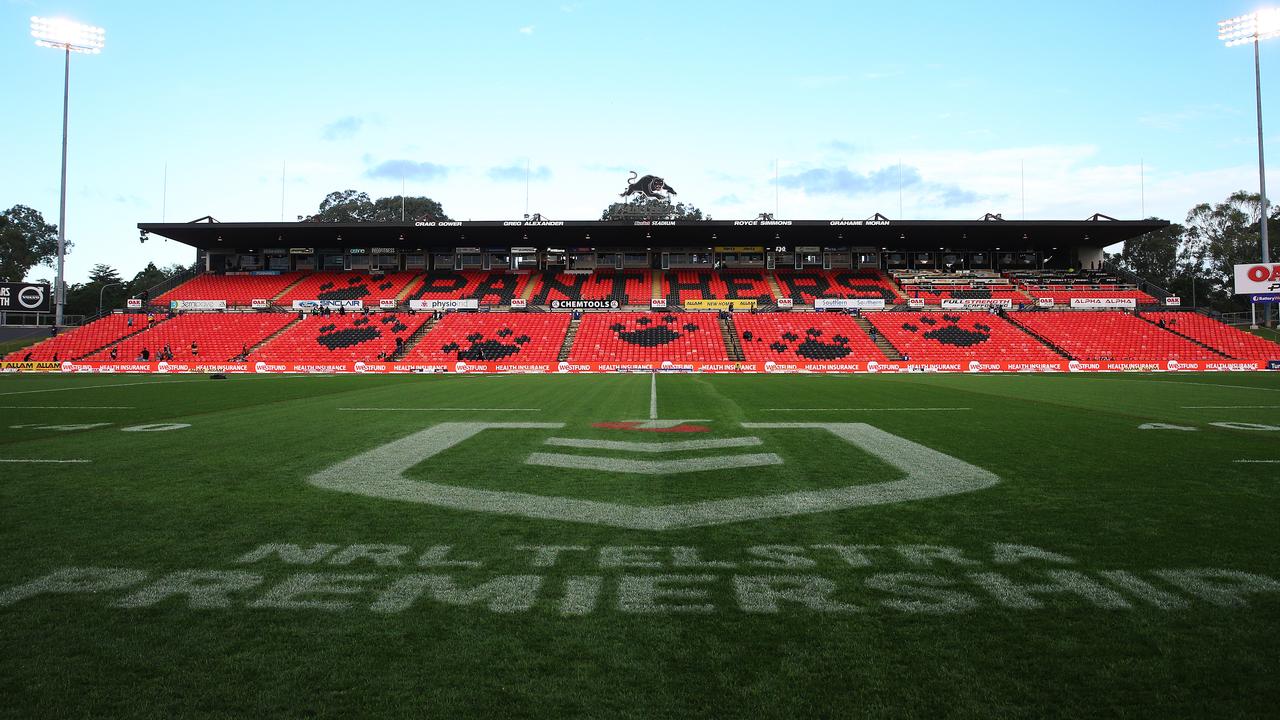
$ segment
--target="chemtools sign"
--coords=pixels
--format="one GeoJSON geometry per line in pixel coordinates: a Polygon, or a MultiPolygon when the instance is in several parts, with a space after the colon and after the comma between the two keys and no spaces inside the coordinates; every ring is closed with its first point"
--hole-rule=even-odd
{"type": "Polygon", "coordinates": [[[51,293],[49,284],[19,283],[0,283],[0,311],[50,312],[51,308],[51,293]]]}

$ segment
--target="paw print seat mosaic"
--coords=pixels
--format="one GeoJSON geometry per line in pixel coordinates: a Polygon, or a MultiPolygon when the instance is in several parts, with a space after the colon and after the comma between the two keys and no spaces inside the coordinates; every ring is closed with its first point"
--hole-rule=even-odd
{"type": "Polygon", "coordinates": [[[570,355],[570,362],[650,362],[654,361],[719,362],[729,360],[716,313],[590,313],[584,316],[578,329],[570,355]]]}
{"type": "Polygon", "coordinates": [[[888,312],[865,314],[869,321],[894,347],[914,361],[939,361],[980,360],[990,362],[1055,362],[1063,360],[1045,345],[998,316],[985,312],[943,312],[915,313],[888,312]]]}
{"type": "Polygon", "coordinates": [[[881,360],[888,359],[864,331],[849,316],[835,313],[772,313],[757,315],[736,315],[733,320],[746,361],[827,362],[881,360]]]}
{"type": "Polygon", "coordinates": [[[404,362],[441,363],[457,361],[539,363],[556,361],[571,319],[567,313],[454,313],[446,316],[412,348],[405,358],[404,362]]]}
{"type": "Polygon", "coordinates": [[[327,316],[311,316],[302,321],[249,356],[250,361],[264,360],[270,362],[332,362],[373,361],[385,359],[397,349],[396,338],[406,341],[430,316],[423,314],[414,316],[394,313],[349,313],[341,316],[335,313],[327,316]]]}

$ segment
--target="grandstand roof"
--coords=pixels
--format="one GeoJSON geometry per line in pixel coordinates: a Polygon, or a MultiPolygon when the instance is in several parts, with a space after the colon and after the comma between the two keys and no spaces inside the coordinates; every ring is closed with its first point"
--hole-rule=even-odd
{"type": "Polygon", "coordinates": [[[496,250],[527,246],[541,248],[583,248],[757,246],[879,247],[892,249],[973,248],[1037,249],[1064,246],[1107,246],[1168,226],[1169,222],[1158,220],[1121,221],[1097,216],[1084,221],[1056,220],[814,220],[614,221],[485,221],[382,223],[225,223],[213,221],[182,223],[138,223],[138,229],[204,250],[252,250],[266,248],[310,247],[318,250],[357,247],[385,247],[403,250],[471,247],[496,250]]]}

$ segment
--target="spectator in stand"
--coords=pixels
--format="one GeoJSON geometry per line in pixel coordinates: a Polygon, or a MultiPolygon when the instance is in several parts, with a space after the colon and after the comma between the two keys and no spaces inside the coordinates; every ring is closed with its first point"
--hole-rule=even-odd
{"type": "Polygon", "coordinates": [[[59,360],[59,353],[55,352],[52,357],[52,361],[54,362],[58,362],[59,360]]]}
{"type": "Polygon", "coordinates": [[[117,359],[117,346],[111,346],[109,354],[109,359],[113,361],[117,359]]]}
{"type": "Polygon", "coordinates": [[[193,340],[191,343],[190,348],[191,354],[193,357],[198,356],[198,347],[197,342],[193,340]]]}
{"type": "Polygon", "coordinates": [[[341,305],[339,307],[339,315],[341,316],[345,316],[346,312],[345,311],[345,306],[341,305]]]}
{"type": "Polygon", "coordinates": [[[55,337],[58,335],[59,329],[57,325],[52,325],[50,332],[50,337],[55,337]]]}
{"type": "Polygon", "coordinates": [[[23,362],[27,362],[31,360],[32,354],[32,352],[28,352],[24,355],[23,360],[23,362]]]}
{"type": "Polygon", "coordinates": [[[171,349],[168,343],[165,343],[162,349],[162,357],[165,359],[172,357],[171,349]]]}
{"type": "Polygon", "coordinates": [[[150,360],[150,351],[144,347],[141,351],[139,355],[138,360],[142,362],[146,362],[150,360]]]}
{"type": "Polygon", "coordinates": [[[127,327],[132,328],[134,323],[134,318],[132,314],[130,314],[127,319],[127,327]]]}

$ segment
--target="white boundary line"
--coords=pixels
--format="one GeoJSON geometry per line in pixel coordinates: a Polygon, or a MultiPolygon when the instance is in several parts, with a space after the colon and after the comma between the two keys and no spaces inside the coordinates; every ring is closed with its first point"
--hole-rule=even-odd
{"type": "Polygon", "coordinates": [[[137,409],[133,406],[0,406],[0,409],[23,409],[58,410],[62,409],[69,410],[116,410],[137,409]]]}
{"type": "Polygon", "coordinates": [[[145,385],[155,385],[209,382],[204,377],[200,380],[179,380],[124,383],[82,386],[72,386],[57,388],[50,388],[35,390],[12,391],[0,393],[0,396],[18,395],[93,389],[99,389],[145,385]]]}
{"type": "Polygon", "coordinates": [[[69,459],[65,460],[51,459],[0,459],[0,463],[90,463],[90,460],[80,459],[69,459]]]}
{"type": "Polygon", "coordinates": [[[656,381],[657,373],[653,373],[651,376],[651,392],[649,412],[649,419],[654,420],[658,419],[658,411],[656,387],[656,381]]]}
{"type": "Polygon", "coordinates": [[[1260,460],[1240,459],[1232,461],[1235,463],[1250,463],[1271,464],[1280,463],[1280,460],[1260,460]]]}
{"type": "Polygon", "coordinates": [[[481,408],[473,407],[469,408],[465,407],[338,407],[338,411],[506,411],[539,412],[542,408],[506,408],[496,407],[481,408]]]}
{"type": "Polygon", "coordinates": [[[761,411],[792,411],[811,412],[834,411],[967,411],[972,409],[967,407],[906,407],[884,408],[867,407],[863,408],[766,408],[761,411]]]}
{"type": "Polygon", "coordinates": [[[1280,409],[1280,405],[1255,405],[1253,406],[1181,406],[1181,409],[1280,409]]]}

